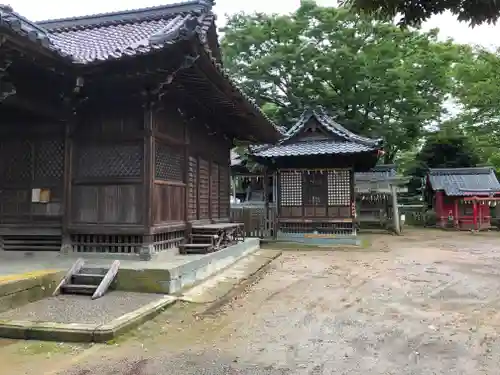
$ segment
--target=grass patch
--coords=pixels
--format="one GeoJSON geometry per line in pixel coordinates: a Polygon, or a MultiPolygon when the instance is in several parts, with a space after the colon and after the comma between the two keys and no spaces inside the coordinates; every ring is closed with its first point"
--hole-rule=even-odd
{"type": "Polygon", "coordinates": [[[72,353],[86,349],[92,345],[90,344],[75,344],[51,342],[47,341],[27,341],[18,349],[18,353],[24,355],[44,355],[63,354],[67,354],[72,353]]]}

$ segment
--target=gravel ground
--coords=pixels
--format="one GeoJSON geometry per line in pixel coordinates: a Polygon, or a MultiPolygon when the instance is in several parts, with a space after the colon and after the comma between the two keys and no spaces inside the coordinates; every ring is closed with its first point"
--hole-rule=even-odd
{"type": "Polygon", "coordinates": [[[0,320],[17,320],[28,321],[66,323],[77,323],[100,324],[107,323],[120,316],[135,310],[162,297],[163,295],[113,291],[96,300],[92,300],[90,296],[74,295],[61,295],[40,300],[0,314],[0,320]]]}
{"type": "MultiPolygon", "coordinates": [[[[58,375],[147,375],[300,374],[441,375],[499,374],[500,342],[498,335],[500,324],[500,255],[499,234],[479,235],[433,231],[407,232],[404,237],[373,236],[371,249],[340,251],[289,251],[274,262],[271,272],[214,316],[198,317],[192,305],[175,307],[116,345],[103,347],[91,354],[60,367],[58,375]]],[[[17,373],[6,366],[11,374],[17,373]]]]}

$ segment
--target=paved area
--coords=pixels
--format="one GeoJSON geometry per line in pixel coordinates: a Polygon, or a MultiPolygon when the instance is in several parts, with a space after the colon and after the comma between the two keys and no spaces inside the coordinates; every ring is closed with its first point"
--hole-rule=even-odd
{"type": "MultiPolygon", "coordinates": [[[[51,272],[69,269],[78,258],[79,254],[66,255],[55,252],[43,252],[39,253],[33,252],[28,253],[14,252],[4,252],[0,251],[0,283],[3,280],[9,281],[19,279],[46,272],[51,272]]],[[[202,258],[204,255],[185,255],[173,254],[170,252],[165,252],[160,254],[152,261],[130,260],[120,259],[120,268],[133,269],[171,269],[202,258]]],[[[109,258],[91,258],[85,259],[86,265],[90,267],[109,267],[114,259],[110,254],[109,258]]]]}
{"type": "Polygon", "coordinates": [[[108,323],[122,315],[129,313],[147,304],[155,301],[161,299],[164,295],[140,293],[113,291],[98,299],[92,300],[90,296],[76,295],[61,295],[40,300],[15,309],[9,310],[0,314],[0,320],[13,320],[43,322],[66,323],[103,324],[108,323]]]}
{"type": "MultiPolygon", "coordinates": [[[[39,348],[23,362],[19,343],[6,343],[0,352],[4,370],[11,374],[39,373],[65,375],[91,375],[234,374],[368,374],[372,375],[411,374],[419,375],[444,374],[497,374],[500,361],[500,240],[500,234],[477,235],[428,230],[410,232],[399,238],[387,235],[373,237],[371,248],[328,251],[288,251],[274,262],[271,270],[264,278],[227,304],[215,315],[197,315],[203,308],[202,304],[177,305],[120,341],[107,346],[79,347],[63,345],[57,350],[39,348]]],[[[31,345],[24,350],[33,353],[31,345]]]]}

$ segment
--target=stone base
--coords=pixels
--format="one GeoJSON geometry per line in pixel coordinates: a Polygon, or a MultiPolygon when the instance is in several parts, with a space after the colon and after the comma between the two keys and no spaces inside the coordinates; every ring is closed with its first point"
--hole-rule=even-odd
{"type": "Polygon", "coordinates": [[[326,246],[331,245],[350,245],[361,246],[361,239],[356,236],[347,236],[325,235],[312,235],[308,233],[289,233],[277,232],[277,240],[287,242],[302,243],[308,245],[326,246]]]}

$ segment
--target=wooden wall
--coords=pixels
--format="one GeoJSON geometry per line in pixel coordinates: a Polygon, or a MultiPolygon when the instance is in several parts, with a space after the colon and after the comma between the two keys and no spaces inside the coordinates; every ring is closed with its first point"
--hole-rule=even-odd
{"type": "Polygon", "coordinates": [[[155,171],[153,194],[153,221],[155,225],[178,222],[186,220],[191,221],[229,218],[229,205],[230,183],[229,174],[230,142],[222,135],[218,134],[211,129],[216,128],[216,123],[209,128],[206,123],[190,117],[173,106],[166,105],[163,109],[156,111],[154,123],[154,143],[155,153],[154,157],[155,171]]]}
{"type": "Polygon", "coordinates": [[[29,225],[46,224],[60,225],[63,211],[64,151],[65,144],[64,133],[64,124],[40,119],[28,119],[22,116],[9,116],[2,112],[0,122],[0,224],[25,224],[29,225]],[[32,201],[32,189],[43,189],[49,192],[48,201],[43,203],[32,201]]]}
{"type": "Polygon", "coordinates": [[[229,206],[230,184],[229,171],[231,142],[223,135],[212,130],[218,127],[182,114],[176,107],[167,105],[162,109],[149,110],[138,104],[110,107],[92,109],[88,107],[81,111],[74,122],[55,124],[31,124],[22,129],[15,120],[9,129],[3,122],[0,131],[5,133],[0,139],[0,223],[9,222],[56,221],[71,233],[83,234],[92,233],[114,234],[134,230],[138,233],[148,233],[149,228],[183,224],[187,221],[218,219],[229,219],[229,206]],[[48,204],[31,203],[32,188],[50,189],[51,199],[48,204]],[[32,134],[26,129],[36,129],[32,134]]]}
{"type": "Polygon", "coordinates": [[[186,161],[185,154],[187,140],[186,128],[183,119],[178,111],[170,105],[154,112],[153,130],[154,160],[154,175],[152,207],[153,220],[152,221],[154,225],[184,222],[185,218],[185,197],[186,193],[185,168],[186,161]]]}
{"type": "Polygon", "coordinates": [[[70,209],[68,213],[73,227],[91,226],[111,224],[132,225],[139,225],[144,223],[143,197],[144,151],[144,109],[138,105],[124,111],[123,108],[114,110],[110,109],[95,111],[88,110],[80,116],[74,130],[70,136],[71,150],[69,157],[71,160],[70,209]]]}

